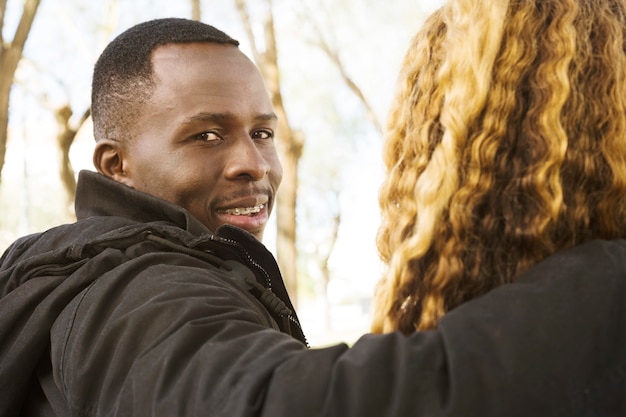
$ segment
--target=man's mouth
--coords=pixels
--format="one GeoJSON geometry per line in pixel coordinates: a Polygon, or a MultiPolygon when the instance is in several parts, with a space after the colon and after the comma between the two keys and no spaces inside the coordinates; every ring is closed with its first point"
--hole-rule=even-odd
{"type": "Polygon", "coordinates": [[[258,214],[265,206],[265,204],[261,204],[251,207],[240,207],[218,210],[218,213],[222,214],[238,216],[248,216],[258,214]]]}

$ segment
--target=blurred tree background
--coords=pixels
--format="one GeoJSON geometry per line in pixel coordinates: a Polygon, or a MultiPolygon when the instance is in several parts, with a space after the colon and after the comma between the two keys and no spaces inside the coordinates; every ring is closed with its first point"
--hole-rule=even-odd
{"type": "Polygon", "coordinates": [[[0,52],[0,121],[8,121],[5,128],[0,122],[0,252],[19,236],[74,221],[73,201],[77,171],[92,168],[91,155],[94,144],[89,116],[90,87],[93,64],[106,44],[116,35],[139,21],[172,16],[198,19],[222,29],[241,42],[241,48],[261,69],[281,121],[277,139],[285,174],[265,243],[277,257],[307,334],[313,346],[340,340],[351,341],[368,329],[371,294],[381,269],[374,244],[378,222],[377,194],[383,171],[380,153],[385,122],[401,62],[410,40],[427,14],[440,4],[439,0],[177,0],[0,0],[1,47],[0,52]]]}

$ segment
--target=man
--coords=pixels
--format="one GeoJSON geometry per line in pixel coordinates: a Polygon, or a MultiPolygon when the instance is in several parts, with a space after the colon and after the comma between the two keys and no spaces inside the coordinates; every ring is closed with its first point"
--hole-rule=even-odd
{"type": "MultiPolygon", "coordinates": [[[[131,50],[130,56],[123,56],[113,47],[100,57],[94,76],[93,105],[94,132],[97,142],[93,163],[100,173],[127,186],[163,199],[185,208],[210,231],[223,224],[233,224],[251,233],[260,240],[274,202],[275,193],[283,175],[274,145],[276,117],[259,72],[249,59],[236,49],[237,42],[223,35],[216,34],[217,42],[187,42],[185,32],[176,35],[176,20],[172,27],[164,26],[164,39],[169,42],[156,48],[152,56],[153,80],[149,78],[150,49],[142,50],[144,60],[136,56],[140,51],[131,50]],[[176,43],[176,36],[186,43],[176,43]],[[113,83],[117,77],[125,77],[113,83]]],[[[155,30],[161,30],[162,22],[152,22],[156,26],[153,30],[148,23],[144,30],[132,32],[145,37],[149,46],[155,30]]]]}
{"type": "Polygon", "coordinates": [[[596,376],[605,377],[605,369],[624,365],[626,343],[619,331],[626,323],[626,280],[615,274],[605,274],[602,288],[579,297],[586,284],[554,272],[543,279],[499,289],[450,313],[435,331],[405,335],[365,336],[351,348],[343,345],[309,350],[273,259],[260,242],[281,176],[272,139],[275,119],[259,73],[228,36],[205,24],[181,19],[162,19],[137,25],[116,38],[104,52],[95,67],[92,101],[96,147],[93,158],[99,173],[81,172],[76,201],[77,222],[18,240],[3,256],[0,268],[0,382],[0,415],[302,416],[422,416],[446,413],[453,415],[547,415],[571,410],[572,395],[584,406],[597,400],[596,376]],[[568,341],[582,334],[576,351],[596,354],[602,361],[561,354],[565,345],[551,341],[556,330],[568,341]],[[589,398],[580,398],[579,385],[559,380],[559,372],[576,366],[589,398]],[[542,396],[546,382],[557,385],[549,399],[542,396]],[[613,333],[621,337],[614,343],[606,342],[613,333]]]}

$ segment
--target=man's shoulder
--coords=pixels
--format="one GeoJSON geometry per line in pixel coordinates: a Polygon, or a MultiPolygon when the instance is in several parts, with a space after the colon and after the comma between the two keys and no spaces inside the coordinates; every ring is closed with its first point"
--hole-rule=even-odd
{"type": "Polygon", "coordinates": [[[105,217],[87,219],[73,223],[56,226],[42,232],[33,233],[19,238],[8,247],[3,254],[0,263],[2,269],[22,260],[45,253],[62,249],[78,244],[83,244],[96,239],[112,231],[129,225],[129,222],[121,218],[105,217]]]}

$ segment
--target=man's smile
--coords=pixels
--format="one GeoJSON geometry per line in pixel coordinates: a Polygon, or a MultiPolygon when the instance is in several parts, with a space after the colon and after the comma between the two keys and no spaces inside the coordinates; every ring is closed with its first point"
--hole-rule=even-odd
{"type": "Polygon", "coordinates": [[[218,213],[222,214],[238,216],[253,215],[258,214],[265,206],[265,204],[260,204],[250,207],[238,207],[226,209],[218,210],[218,213]]]}

